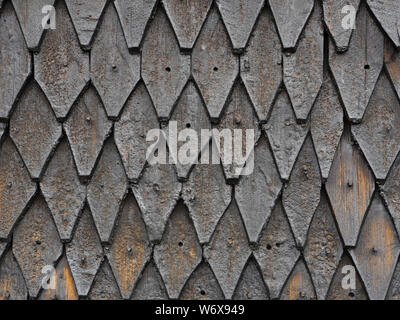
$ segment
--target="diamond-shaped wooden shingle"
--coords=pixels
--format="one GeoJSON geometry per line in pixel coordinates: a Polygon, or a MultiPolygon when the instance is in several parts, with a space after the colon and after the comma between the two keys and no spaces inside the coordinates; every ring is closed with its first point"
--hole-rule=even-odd
{"type": "Polygon", "coordinates": [[[294,49],[305,25],[312,11],[314,4],[314,0],[269,0],[270,5],[276,22],[281,40],[284,48],[290,50],[294,49]]]}
{"type": "Polygon", "coordinates": [[[101,157],[91,180],[87,188],[87,197],[101,241],[108,242],[115,222],[116,217],[120,209],[122,201],[126,193],[127,187],[127,181],[122,163],[114,143],[109,139],[105,144],[101,157]]]}
{"type": "Polygon", "coordinates": [[[202,248],[198,242],[195,230],[189,218],[186,207],[180,202],[171,215],[161,242],[154,249],[154,259],[160,271],[170,298],[177,299],[184,285],[194,270],[201,261],[202,257],[202,248]]]}
{"type": "Polygon", "coordinates": [[[150,17],[155,7],[157,0],[114,0],[115,6],[117,10],[121,23],[121,24],[129,49],[137,49],[140,45],[147,25],[150,19],[150,17]]]}
{"type": "Polygon", "coordinates": [[[40,184],[41,189],[52,214],[59,233],[62,240],[69,240],[77,218],[83,207],[86,196],[86,188],[80,182],[75,168],[71,151],[67,142],[64,140],[58,147],[53,157],[50,161],[49,165],[40,184]]]}
{"type": "Polygon", "coordinates": [[[213,131],[213,138],[220,153],[226,180],[230,182],[237,180],[245,164],[244,162],[248,160],[253,149],[260,136],[260,132],[256,115],[250,101],[245,88],[242,84],[237,83],[234,88],[229,100],[227,101],[228,105],[223,112],[221,120],[217,127],[218,131],[213,131]],[[229,128],[227,140],[231,137],[232,147],[224,140],[222,141],[221,137],[224,137],[224,129],[229,128]],[[235,136],[239,138],[237,144],[241,142],[241,146],[235,145],[235,136]],[[248,134],[247,129],[251,132],[253,138],[248,134]]]}
{"type": "Polygon", "coordinates": [[[257,264],[253,258],[250,258],[248,263],[244,270],[240,280],[235,291],[233,298],[233,300],[268,300],[268,292],[261,274],[258,269],[257,264]]]}
{"type": "Polygon", "coordinates": [[[108,120],[102,103],[95,89],[91,85],[88,90],[82,95],[72,109],[67,121],[63,125],[71,147],[79,176],[87,178],[91,175],[105,140],[109,134],[112,126],[112,121],[108,120]]]}
{"type": "Polygon", "coordinates": [[[28,295],[28,291],[25,284],[25,281],[20,268],[13,255],[12,251],[10,249],[4,256],[0,263],[0,300],[26,300],[28,295]]]}
{"type": "Polygon", "coordinates": [[[142,76],[151,96],[158,115],[161,119],[169,119],[172,109],[183,89],[190,75],[190,56],[180,52],[179,47],[172,28],[164,11],[158,10],[154,19],[151,23],[145,37],[142,50],[142,76]]]}
{"type": "Polygon", "coordinates": [[[182,291],[180,298],[182,300],[224,300],[224,295],[219,284],[212,271],[210,267],[207,263],[203,262],[198,267],[193,273],[187,282],[182,291]]]}
{"type": "Polygon", "coordinates": [[[316,296],[311,278],[302,259],[299,260],[283,290],[280,299],[283,300],[315,300],[316,296]]]}
{"type": "Polygon", "coordinates": [[[8,118],[10,112],[16,98],[31,71],[31,57],[29,53],[15,13],[9,0],[1,12],[0,23],[0,102],[0,118],[8,118]]]}
{"type": "Polygon", "coordinates": [[[199,33],[213,1],[211,0],[199,0],[195,1],[189,0],[163,0],[164,7],[173,27],[179,42],[181,49],[187,50],[192,48],[199,33]]]}
{"type": "Polygon", "coordinates": [[[40,179],[43,169],[52,151],[55,147],[62,133],[61,125],[57,122],[51,110],[51,108],[45,96],[39,87],[35,82],[31,82],[25,89],[10,120],[10,136],[16,145],[33,179],[40,179]]]}
{"type": "Polygon", "coordinates": [[[147,135],[150,130],[159,128],[159,123],[150,97],[146,88],[142,82],[136,88],[131,96],[128,100],[126,105],[122,112],[120,119],[115,124],[115,141],[120,154],[129,180],[134,181],[138,181],[146,162],[146,151],[150,144],[146,141],[147,135]]]}
{"type": "Polygon", "coordinates": [[[393,44],[388,38],[385,38],[385,54],[384,52],[385,65],[386,69],[388,72],[389,77],[395,89],[398,96],[399,98],[400,96],[400,75],[398,71],[400,67],[400,52],[393,44]]]}
{"type": "Polygon", "coordinates": [[[282,179],[288,180],[294,165],[295,161],[308,132],[308,124],[298,124],[290,102],[288,94],[283,90],[278,96],[272,111],[270,118],[267,123],[263,128],[266,132],[282,179]]]}
{"type": "Polygon", "coordinates": [[[151,250],[146,231],[145,225],[141,217],[141,214],[136,202],[132,195],[129,195],[126,200],[116,227],[112,245],[107,254],[111,266],[113,270],[122,295],[126,300],[130,297],[133,289],[141,273],[151,254],[151,250]]]}
{"type": "Polygon", "coordinates": [[[282,62],[281,43],[274,24],[272,14],[268,8],[263,9],[246,49],[240,60],[240,70],[241,78],[249,94],[251,100],[255,108],[258,118],[263,121],[267,120],[275,97],[282,80],[282,62]]]}
{"type": "Polygon", "coordinates": [[[296,52],[291,54],[287,52],[283,57],[283,68],[284,82],[291,100],[296,117],[300,121],[306,121],[322,84],[323,78],[324,42],[323,28],[321,20],[321,9],[319,4],[316,4],[312,14],[307,24],[303,33],[300,38],[296,52]]]}
{"type": "Polygon", "coordinates": [[[134,291],[132,296],[132,300],[162,300],[169,299],[162,279],[153,261],[151,261],[146,267],[134,291]]]}
{"type": "Polygon", "coordinates": [[[34,55],[34,60],[35,78],[48,98],[53,110],[58,118],[65,118],[73,104],[90,79],[89,68],[89,53],[83,52],[79,45],[71,20],[66,7],[62,2],[56,8],[56,14],[57,28],[53,30],[49,29],[46,33],[42,44],[40,52],[34,55]]]}
{"type": "Polygon", "coordinates": [[[198,164],[191,173],[188,181],[183,184],[182,197],[185,203],[188,208],[199,238],[200,243],[208,243],[218,222],[231,201],[231,193],[232,187],[226,184],[221,166],[216,164],[198,164]]]}
{"type": "Polygon", "coordinates": [[[51,287],[42,291],[40,297],[39,295],[39,300],[78,300],[78,294],[75,287],[74,280],[65,255],[63,255],[56,268],[54,274],[50,274],[50,277],[55,277],[49,281],[55,281],[55,287],[53,290],[51,287]]]}
{"type": "Polygon", "coordinates": [[[73,276],[77,291],[80,296],[85,296],[87,295],[100,266],[103,256],[103,252],[97,232],[89,210],[86,206],[76,228],[72,241],[66,245],[66,254],[71,271],[73,276]]]}
{"type": "Polygon", "coordinates": [[[204,139],[207,141],[201,141],[201,136],[202,130],[211,130],[211,124],[207,114],[207,112],[200,95],[193,82],[189,82],[185,88],[174,110],[169,123],[165,131],[170,152],[172,153],[173,146],[177,147],[176,152],[177,156],[175,160],[178,178],[185,180],[188,177],[191,167],[198,162],[198,158],[200,153],[203,149],[208,147],[208,139],[204,139]],[[196,139],[192,134],[187,137],[183,134],[185,129],[194,130],[197,134],[196,139]],[[189,148],[190,152],[183,153],[182,150],[186,150],[186,146],[195,146],[198,152],[194,152],[189,148]],[[169,139],[171,136],[173,139],[169,139]]]}
{"type": "Polygon", "coordinates": [[[355,246],[362,221],[371,199],[375,186],[375,182],[372,173],[364,159],[362,154],[352,141],[350,133],[348,128],[346,128],[343,135],[335,156],[326,185],[326,189],[334,212],[337,223],[346,246],[355,246]]]}
{"type": "Polygon", "coordinates": [[[137,54],[130,54],[125,40],[118,16],[113,3],[109,3],[105,11],[99,30],[91,50],[91,79],[99,94],[105,107],[108,117],[117,118],[121,110],[127,99],[140,78],[140,56],[137,54]]]}
{"type": "Polygon", "coordinates": [[[89,300],[106,300],[110,301],[115,300],[122,300],[121,295],[118,289],[118,286],[113,275],[112,270],[106,260],[104,262],[96,276],[95,280],[93,281],[93,285],[88,296],[89,300]]]}
{"type": "Polygon", "coordinates": [[[329,76],[325,79],[311,113],[311,134],[321,170],[322,179],[327,179],[329,174],[330,170],[343,130],[343,111],[339,95],[332,78],[329,76]]]}
{"type": "Polygon", "coordinates": [[[214,7],[209,14],[207,19],[203,27],[192,54],[192,70],[193,76],[200,90],[210,116],[213,121],[217,121],[225,104],[226,100],[239,71],[239,63],[238,58],[232,52],[229,38],[221,19],[217,11],[214,7]]]}
{"type": "MultiPolygon", "coordinates": [[[[329,32],[333,39],[337,51],[342,52],[347,51],[353,30],[352,26],[350,25],[353,11],[357,12],[360,2],[360,0],[325,0],[321,2],[323,6],[324,19],[325,23],[328,28],[329,32]],[[343,24],[345,24],[346,28],[343,28],[343,24]]],[[[357,27],[355,24],[353,27],[357,27]]]]}
{"type": "Polygon", "coordinates": [[[234,50],[241,50],[245,48],[251,32],[265,1],[263,0],[216,0],[217,4],[223,20],[231,39],[234,50]]]}
{"type": "Polygon", "coordinates": [[[10,139],[6,139],[2,145],[0,152],[0,219],[0,238],[7,238],[14,224],[28,203],[35,193],[36,189],[36,184],[31,181],[27,170],[13,143],[10,139]]]}
{"type": "Polygon", "coordinates": [[[55,0],[11,0],[17,14],[19,22],[29,49],[31,50],[38,51],[44,30],[45,30],[42,25],[43,20],[46,16],[51,17],[55,10],[50,7],[54,5],[55,0]],[[45,12],[41,11],[46,8],[45,12]],[[44,7],[48,6],[48,8],[44,7]]]}
{"type": "Polygon", "coordinates": [[[41,273],[44,266],[54,266],[59,257],[61,256],[63,247],[59,238],[56,227],[53,222],[50,212],[43,197],[39,196],[33,203],[32,207],[28,211],[22,220],[17,226],[14,233],[12,248],[14,254],[23,273],[30,296],[37,297],[42,285],[43,274],[41,273]]]}
{"type": "Polygon", "coordinates": [[[371,10],[375,16],[386,33],[394,43],[396,47],[400,48],[400,36],[399,32],[400,18],[400,2],[395,0],[367,0],[368,5],[371,10]]]}
{"type": "Polygon", "coordinates": [[[325,299],[331,281],[336,271],[343,252],[343,248],[339,234],[336,228],[332,210],[331,209],[326,195],[322,192],[321,200],[314,215],[308,234],[306,246],[304,252],[304,256],[309,268],[315,286],[317,297],[321,300],[325,299]]]}
{"type": "Polygon", "coordinates": [[[246,176],[242,176],[238,184],[235,189],[235,197],[245,225],[250,241],[257,242],[260,233],[267,220],[268,220],[282,187],[282,183],[271,152],[265,137],[261,137],[254,151],[254,169],[252,173],[246,176]]]}
{"type": "Polygon", "coordinates": [[[341,97],[350,120],[356,122],[360,122],[367,106],[382,68],[383,62],[384,38],[381,32],[363,3],[361,5],[356,20],[356,28],[353,32],[349,46],[349,50],[344,53],[338,53],[332,40],[330,41],[329,52],[329,64],[341,95],[341,97]]]}
{"type": "Polygon", "coordinates": [[[210,242],[205,249],[204,254],[212,269],[222,289],[226,298],[230,299],[234,293],[234,291],[244,267],[251,253],[245,229],[240,216],[236,203],[233,199],[230,205],[219,223],[210,242]]]}
{"type": "Polygon", "coordinates": [[[390,216],[385,207],[380,197],[375,195],[364,223],[356,248],[351,250],[350,252],[363,280],[370,299],[377,300],[385,299],[399,255],[400,251],[400,246],[397,234],[391,220],[390,216]]]}
{"type": "Polygon", "coordinates": [[[332,280],[326,299],[327,300],[368,300],[368,296],[366,292],[363,284],[359,274],[349,254],[347,252],[343,254],[335,275],[332,280]],[[343,288],[343,279],[346,284],[353,280],[351,275],[355,275],[354,283],[356,288],[343,288]]]}
{"type": "Polygon", "coordinates": [[[74,25],[81,44],[84,48],[88,48],[91,43],[92,39],[97,27],[98,22],[106,4],[108,0],[85,1],[87,0],[66,0],[66,4],[74,25]]]}
{"type": "Polygon", "coordinates": [[[300,254],[296,247],[296,245],[286,216],[283,210],[282,204],[278,202],[273,211],[269,221],[262,231],[258,245],[254,252],[254,255],[261,269],[265,281],[269,290],[270,298],[274,299],[278,298],[283,287],[300,254]]]}
{"type": "Polygon", "coordinates": [[[282,201],[295,237],[297,245],[303,247],[305,242],[309,226],[315,211],[319,203],[322,181],[321,183],[320,171],[318,165],[318,161],[310,137],[308,137],[305,142],[295,164],[289,181],[283,191],[282,196],[282,201]]]}
{"type": "Polygon", "coordinates": [[[140,208],[149,234],[149,239],[152,241],[156,241],[161,239],[169,216],[175,206],[182,187],[178,181],[173,166],[166,164],[155,164],[147,167],[138,184],[135,184],[131,187],[140,208]]]}
{"type": "Polygon", "coordinates": [[[400,232],[400,156],[398,156],[394,163],[389,173],[385,183],[381,187],[380,185],[381,190],[381,194],[384,200],[393,219],[394,224],[399,234],[400,232]]]}
{"type": "Polygon", "coordinates": [[[377,179],[384,180],[386,177],[396,157],[400,150],[400,106],[398,98],[386,74],[383,73],[378,81],[363,119],[362,123],[358,124],[352,125],[351,130],[362,150],[377,179]]]}

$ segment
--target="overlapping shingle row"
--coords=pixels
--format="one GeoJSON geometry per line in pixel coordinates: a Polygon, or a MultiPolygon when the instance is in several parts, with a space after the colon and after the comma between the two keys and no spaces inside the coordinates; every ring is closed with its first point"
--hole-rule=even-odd
{"type": "Polygon", "coordinates": [[[88,0],[6,0],[0,2],[0,299],[225,299],[399,299],[400,165],[400,94],[399,25],[400,7],[397,0],[195,0],[88,0]],[[168,129],[171,121],[176,121],[179,129],[254,129],[256,141],[254,148],[255,168],[251,175],[238,176],[230,165],[146,164],[147,132],[155,128],[168,129]],[[55,266],[56,290],[43,288],[42,267],[55,266]],[[55,5],[56,30],[42,28],[45,5],[55,5]],[[344,266],[355,266],[355,289],[342,288],[344,266]],[[354,8],[356,29],[343,29],[343,19],[354,8]]]}

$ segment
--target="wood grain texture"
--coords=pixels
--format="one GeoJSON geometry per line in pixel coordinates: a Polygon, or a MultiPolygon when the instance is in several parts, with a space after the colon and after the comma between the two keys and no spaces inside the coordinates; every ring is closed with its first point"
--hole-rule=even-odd
{"type": "Polygon", "coordinates": [[[291,100],[292,104],[297,120],[304,122],[306,121],[322,84],[323,78],[324,39],[320,5],[316,4],[303,33],[301,35],[297,49],[295,53],[286,53],[283,57],[283,76],[284,82],[291,100]]]}
{"type": "Polygon", "coordinates": [[[268,294],[266,286],[254,259],[250,259],[246,267],[245,267],[236,289],[233,298],[235,300],[268,300],[268,294]]]}
{"type": "Polygon", "coordinates": [[[17,17],[10,2],[7,2],[1,12],[0,25],[0,85],[2,89],[0,92],[0,118],[8,119],[12,107],[18,94],[31,72],[31,57],[27,47],[17,19],[17,17]]]}
{"type": "Polygon", "coordinates": [[[193,273],[191,277],[190,277],[182,291],[180,299],[185,300],[224,300],[224,295],[220,287],[218,282],[213,273],[209,265],[203,261],[193,273]]]}
{"type": "Polygon", "coordinates": [[[168,218],[175,207],[181,191],[182,185],[178,181],[174,169],[172,165],[165,165],[157,164],[146,168],[143,175],[138,184],[132,185],[132,190],[142,212],[143,218],[147,228],[149,239],[156,242],[161,240],[168,218]]]}
{"type": "Polygon", "coordinates": [[[326,180],[328,178],[331,167],[344,127],[344,116],[342,106],[340,101],[340,97],[331,76],[327,76],[325,79],[314,105],[311,114],[311,135],[320,166],[322,178],[326,180]]]}
{"type": "Polygon", "coordinates": [[[39,300],[79,300],[78,294],[76,290],[73,277],[67,260],[64,254],[57,266],[53,275],[49,275],[54,277],[53,281],[55,281],[55,288],[43,289],[40,296],[39,295],[39,300]]]}
{"type": "Polygon", "coordinates": [[[93,36],[97,28],[98,22],[108,0],[84,1],[86,0],[66,0],[66,4],[76,30],[80,43],[82,47],[87,48],[91,45],[93,36]]]}
{"type": "Polygon", "coordinates": [[[396,157],[400,150],[400,129],[397,124],[400,122],[400,105],[395,92],[392,88],[388,77],[383,73],[379,79],[361,124],[352,125],[351,130],[375,175],[378,180],[382,180],[386,179],[388,173],[396,157]]]}
{"type": "Polygon", "coordinates": [[[288,281],[283,290],[281,297],[282,300],[315,300],[316,298],[313,285],[309,274],[303,261],[300,259],[294,269],[288,281]]]}
{"type": "Polygon", "coordinates": [[[126,173],[129,180],[136,182],[138,181],[146,163],[146,152],[148,145],[146,141],[146,137],[149,130],[159,128],[160,125],[149,94],[144,84],[140,83],[129,98],[123,110],[120,119],[114,125],[114,132],[115,142],[121,156],[126,173]]]}
{"type": "Polygon", "coordinates": [[[13,7],[14,7],[20,23],[20,26],[24,35],[27,45],[30,50],[37,51],[39,50],[40,43],[44,32],[42,25],[42,20],[45,15],[42,11],[42,8],[46,6],[53,6],[56,0],[39,0],[35,1],[27,0],[12,0],[13,7]]]}
{"type": "Polygon", "coordinates": [[[85,296],[88,294],[103,258],[103,250],[101,246],[99,237],[96,231],[96,228],[93,221],[90,210],[86,207],[83,212],[77,225],[74,236],[71,242],[66,245],[66,256],[73,276],[77,291],[80,296],[85,296]]]}
{"type": "Polygon", "coordinates": [[[105,140],[108,136],[112,127],[112,122],[108,120],[104,107],[95,89],[91,85],[77,101],[72,109],[68,118],[63,125],[65,131],[73,154],[79,176],[87,179],[92,175],[96,162],[101,151],[105,140]]]}
{"type": "Polygon", "coordinates": [[[348,128],[346,128],[343,135],[333,162],[329,176],[326,185],[326,189],[343,239],[346,246],[355,246],[363,219],[370,202],[375,186],[373,175],[362,155],[352,141],[350,133],[348,128]]]}
{"type": "Polygon", "coordinates": [[[296,244],[291,231],[289,223],[283,209],[281,202],[278,202],[271,215],[269,222],[264,228],[261,234],[258,247],[254,251],[254,255],[261,269],[263,276],[269,290],[270,298],[275,300],[279,297],[286,280],[289,276],[300,254],[296,247],[296,244]]]}
{"type": "Polygon", "coordinates": [[[40,187],[52,214],[59,233],[62,240],[70,240],[75,223],[78,216],[83,207],[86,196],[86,187],[81,184],[75,169],[72,154],[67,142],[63,140],[56,150],[55,154],[51,160],[41,183],[40,187]]]}
{"type": "Polygon", "coordinates": [[[278,30],[284,49],[292,50],[295,48],[301,33],[312,11],[314,4],[313,0],[271,0],[269,1],[278,29],[278,30]]]}
{"type": "Polygon", "coordinates": [[[289,97],[286,91],[281,91],[278,96],[272,111],[271,116],[267,123],[263,128],[266,132],[282,179],[288,180],[299,152],[303,144],[309,129],[309,124],[298,124],[296,121],[295,115],[291,106],[289,97]]]}
{"type": "Polygon", "coordinates": [[[183,184],[182,193],[182,197],[189,210],[189,213],[194,224],[200,243],[205,243],[209,242],[217,224],[231,201],[232,186],[226,184],[222,168],[220,165],[208,164],[197,164],[191,173],[187,182],[183,184]]]}
{"type": "Polygon", "coordinates": [[[400,5],[399,1],[391,0],[387,1],[379,0],[367,0],[367,4],[372,11],[375,16],[386,33],[397,47],[400,47],[399,25],[400,5]]]}
{"type": "Polygon", "coordinates": [[[122,201],[126,194],[127,188],[127,181],[122,163],[115,145],[110,138],[105,144],[104,149],[95,172],[87,188],[87,199],[93,214],[94,221],[98,230],[101,241],[106,242],[110,240],[111,233],[114,226],[115,220],[120,209],[122,201]]]}
{"type": "Polygon", "coordinates": [[[198,162],[199,155],[204,149],[208,147],[208,143],[209,139],[204,139],[206,140],[201,142],[202,130],[211,130],[211,124],[207,112],[200,95],[193,82],[189,82],[185,88],[171,116],[169,124],[165,129],[165,132],[170,151],[176,147],[176,152],[177,156],[175,160],[175,164],[178,177],[182,180],[186,180],[190,173],[191,168],[198,162]],[[196,138],[188,131],[182,131],[187,129],[194,130],[197,134],[196,138]],[[177,134],[172,134],[173,130],[177,130],[177,134]],[[197,152],[191,150],[192,145],[197,152]],[[184,136],[186,132],[189,136],[184,136]],[[183,163],[181,159],[186,159],[183,163]],[[173,137],[172,141],[169,137],[173,137]],[[182,156],[184,153],[185,157],[182,156]]]}
{"type": "Polygon", "coordinates": [[[303,247],[305,243],[309,226],[315,211],[320,201],[320,192],[322,183],[318,166],[318,161],[313,147],[311,138],[308,136],[305,141],[301,151],[300,152],[289,181],[285,187],[282,194],[282,202],[295,237],[296,242],[299,247],[303,247]]]}
{"type": "Polygon", "coordinates": [[[357,27],[354,31],[350,41],[349,50],[344,53],[337,53],[333,41],[330,41],[329,52],[329,64],[337,84],[348,116],[351,121],[360,122],[363,116],[383,65],[384,38],[378,27],[370,15],[364,4],[362,4],[357,15],[356,22],[357,27]]]}
{"type": "Polygon", "coordinates": [[[114,2],[116,7],[124,34],[129,49],[138,49],[142,41],[144,35],[145,29],[150,19],[152,13],[155,7],[157,0],[115,0],[114,2]]]}
{"type": "Polygon", "coordinates": [[[252,0],[248,1],[244,0],[217,0],[216,3],[218,7],[225,25],[226,27],[233,45],[233,50],[242,50],[245,48],[254,25],[263,6],[265,0],[252,0]]]}
{"type": "Polygon", "coordinates": [[[235,189],[235,197],[245,225],[250,241],[256,243],[263,227],[268,220],[275,205],[276,200],[282,188],[282,183],[275,165],[272,154],[269,148],[266,138],[261,137],[254,151],[254,157],[255,167],[253,172],[249,175],[241,177],[239,182],[235,189]]]}
{"type": "Polygon", "coordinates": [[[263,9],[250,39],[247,47],[240,59],[240,74],[244,84],[249,94],[251,100],[254,106],[258,117],[262,122],[268,119],[273,102],[282,81],[282,62],[281,43],[274,24],[272,14],[268,8],[263,9]]]}
{"type": "Polygon", "coordinates": [[[7,138],[2,145],[0,156],[0,237],[4,239],[8,237],[10,232],[16,221],[25,208],[28,203],[32,198],[36,191],[36,184],[30,181],[29,174],[11,139],[7,138]]]}
{"type": "Polygon", "coordinates": [[[331,209],[326,195],[322,193],[321,200],[315,212],[308,234],[306,246],[304,252],[304,256],[310,271],[311,277],[312,277],[318,299],[323,300],[325,299],[332,279],[336,271],[343,253],[343,248],[339,233],[336,228],[332,210],[331,209]]]}
{"type": "Polygon", "coordinates": [[[217,122],[239,71],[239,63],[238,59],[232,52],[228,36],[220,16],[214,7],[209,14],[200,34],[192,53],[192,74],[200,90],[210,116],[213,121],[217,122]]]}
{"type": "Polygon", "coordinates": [[[202,249],[197,239],[194,227],[188,216],[187,208],[180,202],[171,215],[167,224],[166,229],[160,244],[155,246],[154,251],[154,260],[159,269],[161,275],[165,284],[169,297],[177,300],[184,285],[194,270],[202,260],[202,249]]]}
{"type": "Polygon", "coordinates": [[[185,50],[192,49],[201,29],[212,4],[213,0],[200,0],[196,1],[186,0],[163,0],[163,4],[166,12],[173,27],[181,48],[185,50]]]}
{"type": "Polygon", "coordinates": [[[224,170],[226,181],[236,182],[239,178],[244,166],[244,162],[248,160],[253,149],[260,136],[260,132],[256,115],[250,101],[244,86],[237,83],[234,87],[232,93],[227,102],[227,105],[221,116],[221,122],[215,127],[219,130],[218,135],[213,133],[213,138],[219,151],[224,170]],[[221,136],[224,136],[223,129],[230,128],[229,134],[232,142],[232,147],[228,144],[222,143],[221,136]],[[251,130],[254,136],[252,141],[245,130],[251,130]],[[235,146],[235,135],[240,132],[239,139],[235,146]],[[236,155],[242,158],[240,162],[236,155]]]}
{"type": "Polygon", "coordinates": [[[368,295],[358,272],[349,254],[345,252],[342,257],[340,263],[332,280],[326,299],[331,300],[368,300],[368,295]],[[351,275],[355,275],[354,283],[355,287],[343,289],[343,281],[347,286],[349,283],[349,278],[345,278],[345,276],[349,276],[351,275]],[[346,268],[349,268],[355,272],[353,273],[349,273],[346,268]]]}
{"type": "Polygon", "coordinates": [[[332,37],[335,44],[336,50],[339,52],[343,52],[347,51],[351,37],[353,32],[353,28],[344,29],[342,25],[343,22],[349,22],[346,20],[344,20],[349,13],[351,13],[350,9],[346,10],[345,6],[353,6],[354,10],[357,12],[360,2],[360,0],[326,0],[322,2],[323,7],[324,19],[325,23],[328,28],[329,32],[332,37]]]}
{"type": "Polygon", "coordinates": [[[151,254],[151,247],[147,235],[145,225],[141,217],[141,213],[136,201],[132,195],[128,195],[126,199],[119,219],[115,228],[113,242],[107,254],[109,261],[122,295],[124,299],[129,299],[142,271],[149,259],[151,254]]]}
{"type": "Polygon", "coordinates": [[[25,284],[25,281],[20,268],[13,255],[12,251],[10,249],[5,255],[0,264],[0,300],[26,300],[28,295],[28,291],[25,284]]]}
{"type": "Polygon", "coordinates": [[[23,273],[30,296],[37,297],[41,288],[43,279],[42,268],[47,265],[54,266],[59,257],[61,256],[63,248],[58,235],[56,227],[53,222],[50,212],[43,197],[39,196],[33,203],[22,220],[15,229],[12,248],[13,253],[23,273]]]}
{"type": "Polygon", "coordinates": [[[168,299],[168,297],[164,284],[160,275],[153,261],[151,261],[146,267],[134,291],[132,296],[132,300],[163,300],[168,299]]]}
{"type": "Polygon", "coordinates": [[[88,296],[89,300],[105,300],[109,301],[116,300],[122,300],[118,287],[109,264],[105,261],[97,274],[90,292],[88,296]]]}
{"type": "Polygon", "coordinates": [[[22,96],[17,105],[10,120],[10,136],[16,145],[29,171],[32,178],[37,180],[42,176],[44,167],[62,134],[62,130],[61,126],[57,121],[51,110],[50,104],[36,82],[32,81],[24,90],[22,96]]]}
{"type": "Polygon", "coordinates": [[[91,79],[103,102],[108,116],[112,118],[118,117],[123,106],[140,78],[140,56],[137,54],[130,54],[123,33],[118,16],[114,7],[113,3],[110,3],[105,10],[103,21],[100,25],[98,33],[92,47],[91,54],[91,79]]]}
{"type": "Polygon", "coordinates": [[[245,229],[241,220],[237,205],[233,200],[224,215],[221,219],[210,242],[210,244],[206,246],[204,254],[212,269],[224,293],[226,299],[230,299],[233,295],[242,271],[251,253],[245,229]]]}
{"type": "Polygon", "coordinates": [[[90,79],[89,66],[89,54],[81,49],[65,4],[61,3],[55,7],[56,13],[57,28],[53,30],[51,28],[47,31],[42,44],[40,52],[34,55],[34,60],[35,78],[41,87],[49,101],[57,118],[65,118],[73,104],[90,79]]]}
{"type": "Polygon", "coordinates": [[[180,52],[178,43],[174,35],[174,32],[164,11],[158,10],[153,21],[151,23],[143,44],[142,53],[142,77],[148,89],[159,118],[165,120],[169,119],[172,110],[190,75],[190,56],[180,52]]]}
{"type": "Polygon", "coordinates": [[[376,194],[371,205],[367,216],[356,248],[351,250],[350,252],[358,269],[366,287],[369,297],[374,300],[380,300],[385,299],[398,258],[400,250],[399,240],[389,215],[380,197],[376,194]]]}

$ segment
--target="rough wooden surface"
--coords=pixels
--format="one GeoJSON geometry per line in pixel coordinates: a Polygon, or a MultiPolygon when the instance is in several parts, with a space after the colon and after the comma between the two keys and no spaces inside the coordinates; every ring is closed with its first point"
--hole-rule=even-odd
{"type": "MultiPolygon", "coordinates": [[[[264,299],[329,299],[335,300],[400,299],[399,235],[400,231],[400,71],[399,2],[395,0],[113,0],[0,0],[0,299],[118,300],[157,299],[264,299]],[[167,163],[154,164],[146,155],[154,141],[147,141],[149,130],[159,129],[162,136],[176,124],[178,131],[188,130],[199,138],[197,151],[190,149],[190,162],[176,163],[168,156],[188,152],[188,141],[164,139],[167,163]],[[233,147],[250,165],[254,155],[254,169],[249,173],[223,161],[230,145],[216,146],[217,130],[229,129],[229,138],[241,132],[245,139],[233,147]],[[56,29],[43,30],[44,5],[55,5],[56,29]],[[54,271],[55,289],[46,289],[42,283],[42,266],[54,271]],[[199,163],[214,151],[219,157],[212,163],[199,163]],[[254,129],[254,141],[246,141],[245,130],[254,129]],[[343,27],[355,13],[355,29],[343,27]],[[217,129],[202,142],[203,130],[217,129]]],[[[164,150],[160,146],[153,154],[160,156],[164,150]]]]}

